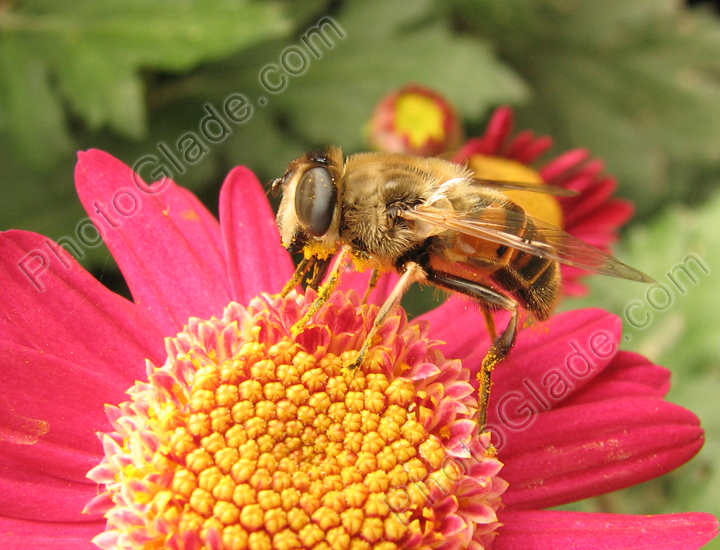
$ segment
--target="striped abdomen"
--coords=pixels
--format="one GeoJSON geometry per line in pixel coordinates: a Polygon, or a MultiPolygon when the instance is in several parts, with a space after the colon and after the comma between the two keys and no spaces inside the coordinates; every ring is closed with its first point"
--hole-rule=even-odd
{"type": "MultiPolygon", "coordinates": [[[[434,261],[435,267],[478,282],[492,281],[498,289],[506,292],[516,298],[523,307],[531,312],[540,320],[547,319],[559,296],[560,284],[560,271],[558,263],[511,247],[461,233],[455,233],[452,238],[452,242],[448,253],[443,254],[448,261],[454,259],[456,264],[453,269],[445,261],[441,267],[434,261]]],[[[504,221],[503,231],[527,240],[542,241],[530,219],[526,217],[521,207],[509,201],[501,204],[490,203],[476,209],[473,217],[479,221],[492,216],[492,224],[498,224],[498,216],[508,210],[524,214],[504,221]]]]}

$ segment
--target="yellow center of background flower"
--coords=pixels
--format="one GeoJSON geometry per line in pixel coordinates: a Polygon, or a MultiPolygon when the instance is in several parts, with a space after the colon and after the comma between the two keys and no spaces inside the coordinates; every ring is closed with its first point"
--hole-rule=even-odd
{"type": "Polygon", "coordinates": [[[444,122],[446,114],[434,99],[425,95],[414,93],[405,93],[398,98],[395,107],[395,130],[398,134],[407,136],[411,146],[417,148],[425,144],[430,140],[441,142],[445,137],[445,131],[444,122]]]}
{"type": "MultiPolygon", "coordinates": [[[[475,173],[476,177],[483,179],[544,185],[545,183],[536,171],[525,165],[510,159],[480,155],[472,155],[468,161],[468,165],[475,173]]],[[[548,194],[515,190],[503,190],[503,193],[524,209],[531,216],[559,228],[563,227],[562,209],[556,198],[548,194]]]]}

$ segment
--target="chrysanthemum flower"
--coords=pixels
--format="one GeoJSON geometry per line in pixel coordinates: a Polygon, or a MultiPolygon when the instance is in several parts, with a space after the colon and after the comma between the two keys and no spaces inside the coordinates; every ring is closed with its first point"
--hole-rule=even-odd
{"type": "Polygon", "coordinates": [[[108,411],[115,431],[103,437],[106,460],[91,471],[89,477],[107,488],[85,510],[106,512],[109,528],[94,541],[103,548],[167,547],[172,548],[317,548],[324,540],[331,548],[446,548],[455,541],[488,545],[498,524],[495,513],[507,484],[496,476],[502,465],[496,458],[484,455],[480,438],[474,457],[464,442],[473,441],[473,390],[459,361],[446,361],[429,342],[424,328],[397,317],[383,327],[382,344],[359,372],[348,373],[341,364],[359,348],[372,323],[373,308],[361,308],[357,294],[337,293],[296,341],[289,336],[291,326],[310,305],[313,293],[309,297],[257,298],[246,308],[232,303],[221,318],[207,321],[192,320],[184,332],[167,342],[169,357],[163,368],[149,367],[149,382],[136,382],[129,392],[132,400],[108,411]]]}
{"type": "MultiPolygon", "coordinates": [[[[532,215],[559,227],[584,241],[597,247],[606,252],[610,252],[610,247],[617,239],[617,230],[633,216],[632,203],[612,196],[618,184],[614,178],[603,173],[603,164],[601,160],[592,158],[587,149],[575,149],[564,153],[535,170],[532,166],[542,154],[552,147],[552,139],[547,136],[536,137],[530,130],[524,130],[513,137],[513,113],[509,107],[500,107],[493,113],[483,136],[469,139],[453,159],[457,162],[466,163],[482,178],[554,185],[578,191],[578,195],[571,197],[552,197],[548,195],[518,191],[507,191],[508,196],[520,204],[532,215]]],[[[582,295],[587,289],[578,279],[587,273],[575,267],[563,265],[561,269],[563,278],[563,292],[568,295],[582,295]]]]}
{"type": "Polygon", "coordinates": [[[408,323],[401,309],[386,322],[362,370],[348,374],[338,367],[344,356],[355,353],[377,309],[361,305],[355,292],[337,292],[305,331],[292,340],[289,329],[313,296],[271,297],[292,274],[292,264],[280,244],[262,188],[248,169],[233,169],[221,192],[219,225],[193,196],[168,181],[148,188],[125,165],[98,150],[81,154],[76,173],[78,192],[128,281],[135,304],[108,291],[54,243],[39,235],[16,231],[0,234],[0,336],[5,364],[0,392],[0,547],[68,550],[102,548],[266,549],[275,548],[557,548],[697,548],[718,533],[715,517],[695,513],[648,517],[539,511],[544,508],[628,486],[667,472],[695,455],[704,438],[695,415],[663,400],[669,373],[639,356],[618,351],[619,320],[597,309],[566,313],[523,332],[509,359],[496,372],[490,419],[499,455],[487,454],[488,436],[475,433],[473,381],[486,340],[474,304],[453,299],[415,323],[408,323]]]}
{"type": "Polygon", "coordinates": [[[462,128],[460,120],[453,108],[440,94],[426,87],[415,84],[410,84],[388,95],[376,106],[368,126],[368,140],[371,147],[376,150],[397,153],[404,153],[425,156],[435,156],[458,147],[462,138],[462,128]]]}

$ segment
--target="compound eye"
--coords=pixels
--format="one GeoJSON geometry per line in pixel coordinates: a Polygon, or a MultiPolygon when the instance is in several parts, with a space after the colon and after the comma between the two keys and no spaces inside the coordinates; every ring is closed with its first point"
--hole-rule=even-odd
{"type": "Polygon", "coordinates": [[[324,167],[314,167],[305,172],[298,183],[295,193],[295,208],[298,219],[311,235],[315,237],[321,237],[327,232],[331,224],[337,200],[335,183],[328,169],[324,167]]]}

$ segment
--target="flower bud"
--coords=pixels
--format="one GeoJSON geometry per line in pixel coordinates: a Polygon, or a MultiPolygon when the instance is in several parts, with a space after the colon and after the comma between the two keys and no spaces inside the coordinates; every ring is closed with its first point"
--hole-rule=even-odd
{"type": "Polygon", "coordinates": [[[388,95],[377,105],[369,124],[369,141],[372,148],[380,151],[411,154],[423,156],[436,156],[457,147],[462,140],[462,131],[460,121],[451,105],[438,93],[421,85],[410,84],[388,95]]]}

